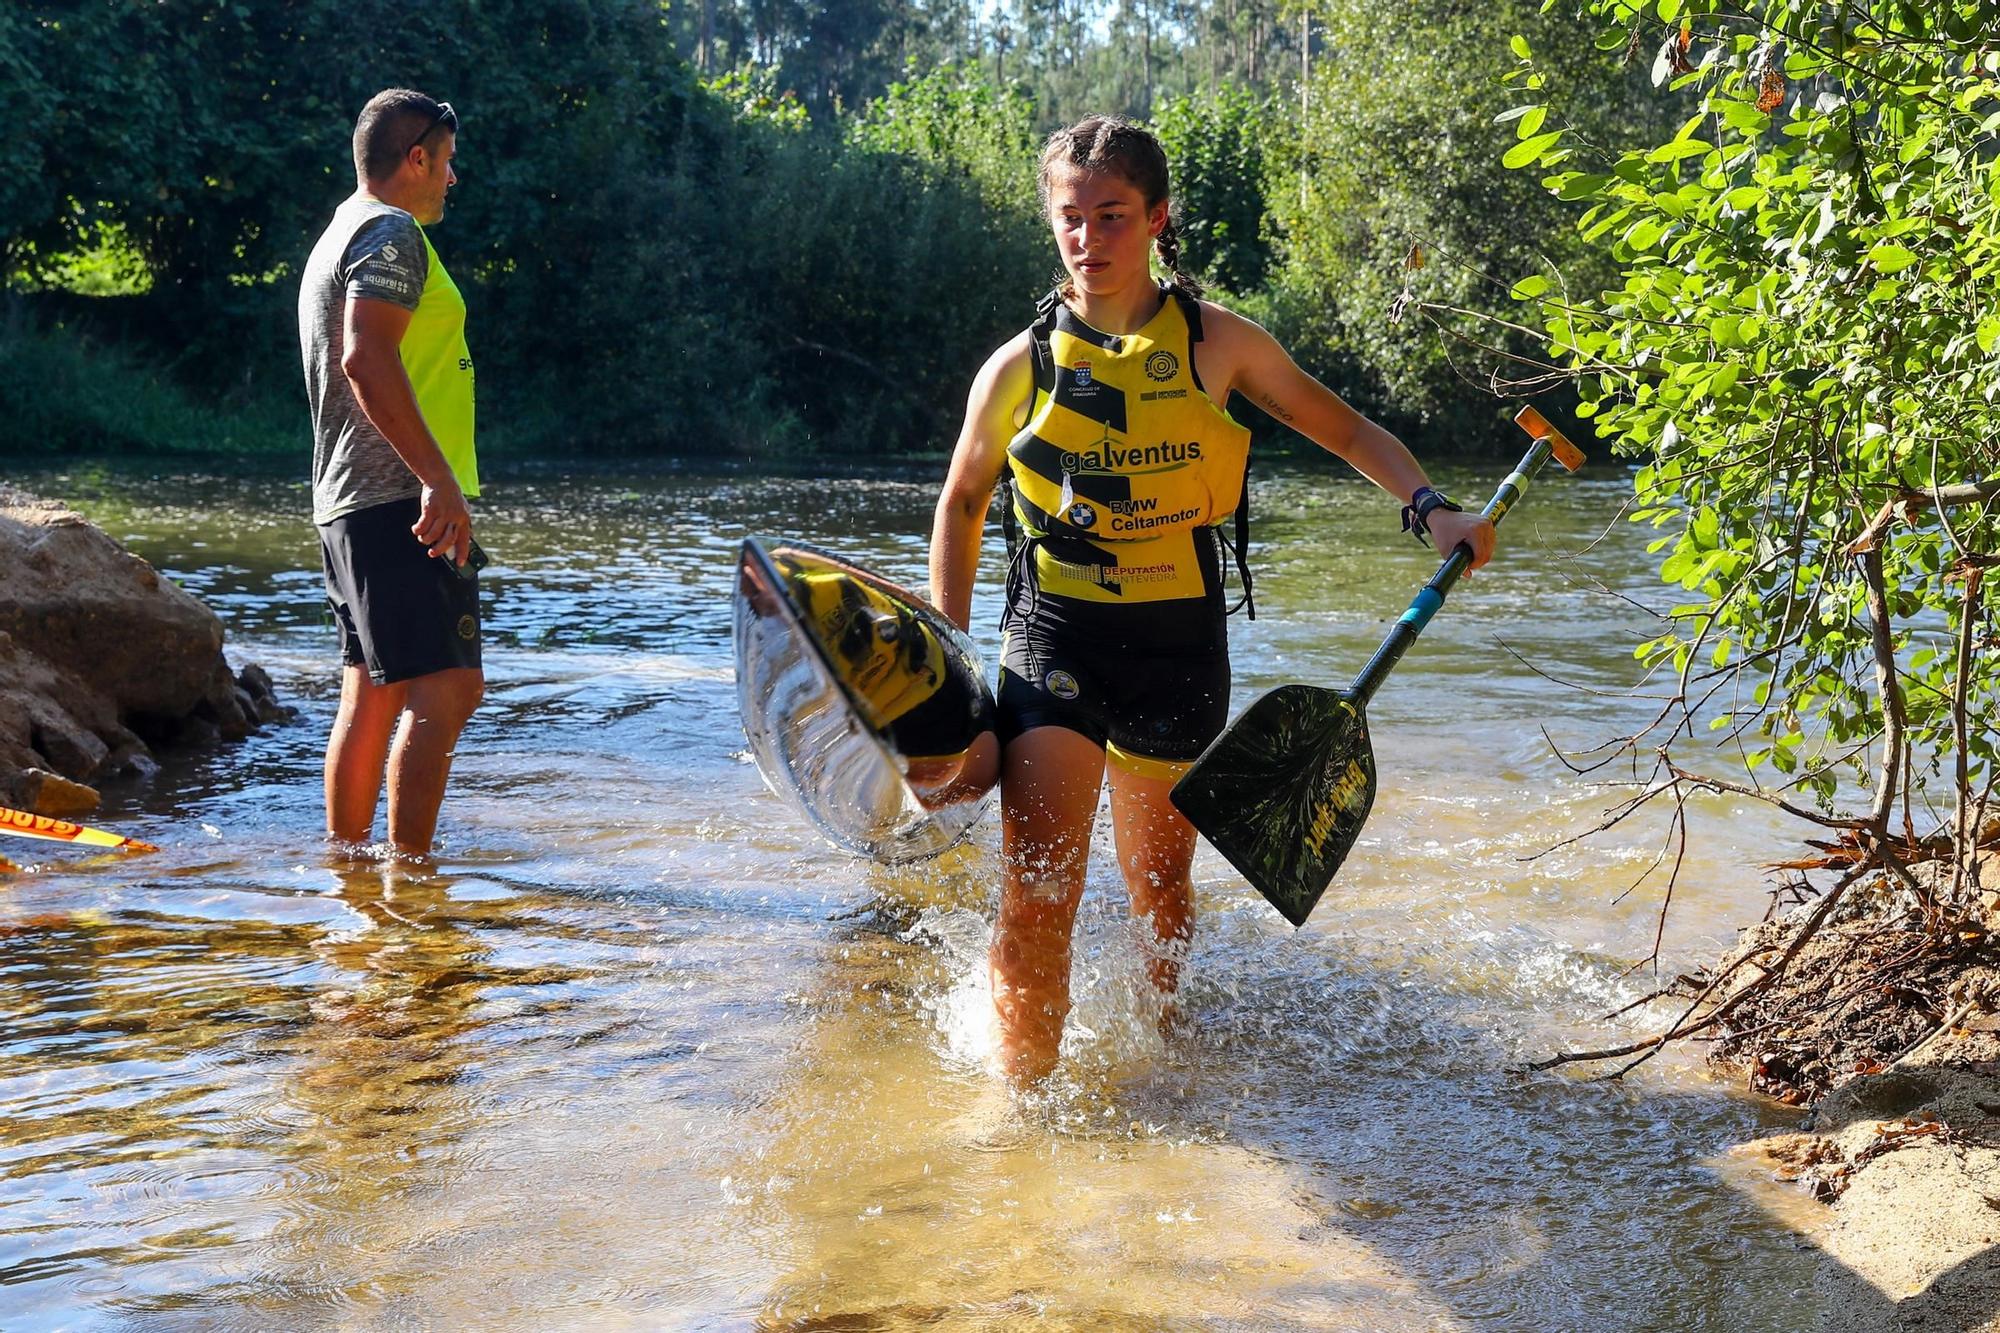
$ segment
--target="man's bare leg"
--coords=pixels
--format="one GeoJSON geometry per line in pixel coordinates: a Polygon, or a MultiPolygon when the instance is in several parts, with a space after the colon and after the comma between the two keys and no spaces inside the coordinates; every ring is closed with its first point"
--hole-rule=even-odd
{"type": "Polygon", "coordinates": [[[450,668],[407,681],[407,698],[389,758],[388,830],[390,843],[400,852],[422,856],[430,852],[455,746],[463,727],[484,695],[483,673],[478,668],[450,668]]]}
{"type": "Polygon", "coordinates": [[[348,665],[343,670],[341,699],[329,740],[324,769],[327,836],[347,844],[368,842],[396,721],[405,706],[406,684],[375,685],[364,666],[348,665]]]}

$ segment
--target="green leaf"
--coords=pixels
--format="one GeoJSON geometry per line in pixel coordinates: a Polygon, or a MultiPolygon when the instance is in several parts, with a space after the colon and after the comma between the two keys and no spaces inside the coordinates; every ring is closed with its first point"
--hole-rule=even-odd
{"type": "Polygon", "coordinates": [[[1653,218],[1642,217],[1629,228],[1623,239],[1626,245],[1636,251],[1643,251],[1651,248],[1660,238],[1666,227],[1665,223],[1653,218]]]}
{"type": "Polygon", "coordinates": [[[1516,128],[1517,139],[1526,140],[1538,132],[1546,116],[1546,107],[1538,105],[1530,108],[1520,120],[1516,128]]]}
{"type": "Polygon", "coordinates": [[[1503,166],[1510,168],[1519,168],[1538,161],[1562,136],[1561,129],[1539,135],[1517,144],[1502,157],[1503,166]]]}
{"type": "Polygon", "coordinates": [[[1510,38],[1509,46],[1513,53],[1522,61],[1532,60],[1532,53],[1528,41],[1524,36],[1517,34],[1510,38]]]}
{"type": "Polygon", "coordinates": [[[1761,134],[1769,125],[1770,116],[1766,113],[1759,111],[1749,102],[1732,98],[1720,103],[1720,110],[1726,124],[1732,128],[1753,136],[1761,134]]]}
{"type": "Polygon", "coordinates": [[[1602,191],[1614,178],[1608,175],[1582,173],[1578,172],[1550,178],[1558,183],[1553,187],[1557,198],[1567,201],[1574,201],[1590,197],[1602,191]]]}
{"type": "Polygon", "coordinates": [[[1703,140],[1687,139],[1669,142],[1654,149],[1645,156],[1647,161],[1657,163],[1673,163],[1692,157],[1701,156],[1712,150],[1713,145],[1703,140]]]}
{"type": "Polygon", "coordinates": [[[1881,242],[1870,249],[1869,260],[1881,273],[1892,273],[1900,271],[1918,261],[1918,254],[1892,242],[1881,242]]]}
{"type": "Polygon", "coordinates": [[[1539,296],[1551,287],[1550,280],[1543,274],[1531,274],[1520,279],[1510,290],[1510,295],[1514,300],[1521,301],[1529,300],[1539,296]]]}

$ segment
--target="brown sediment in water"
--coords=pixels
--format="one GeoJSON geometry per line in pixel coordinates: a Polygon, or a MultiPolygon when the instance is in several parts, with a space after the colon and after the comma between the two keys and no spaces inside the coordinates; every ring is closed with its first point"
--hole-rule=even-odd
{"type": "MultiPolygon", "coordinates": [[[[1830,1207],[1829,1226],[1815,1239],[1827,1257],[1816,1283],[1830,1313],[1820,1327],[1845,1333],[1898,1329],[2000,1330],[2000,940],[1983,920],[1922,929],[1884,887],[1849,905],[1800,950],[1784,973],[1733,1011],[1711,1051],[1712,1060],[1744,1070],[1753,1089],[1809,1110],[1800,1132],[1770,1136],[1745,1147],[1768,1160],[1778,1179],[1796,1182],[1830,1207]]],[[[1804,911],[1748,930],[1724,967],[1749,954],[1775,960],[1804,922],[1804,911]]],[[[1758,977],[1755,956],[1743,970],[1747,985],[1758,977]]]]}

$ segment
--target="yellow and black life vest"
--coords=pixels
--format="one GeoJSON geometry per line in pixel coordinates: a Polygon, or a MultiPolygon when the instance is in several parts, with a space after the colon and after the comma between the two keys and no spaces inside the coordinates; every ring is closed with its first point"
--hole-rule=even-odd
{"type": "Polygon", "coordinates": [[[1164,287],[1161,309],[1136,334],[1108,335],[1089,327],[1053,291],[1041,304],[1032,328],[1035,392],[1027,423],[1007,447],[1012,496],[1004,512],[1012,551],[1017,522],[1031,540],[1032,575],[1041,591],[1086,602],[1134,604],[1213,595],[1200,544],[1215,542],[1214,527],[1236,515],[1237,557],[1248,601],[1246,482],[1250,433],[1205,393],[1194,363],[1194,347],[1201,339],[1200,305],[1178,289],[1164,287]]]}
{"type": "Polygon", "coordinates": [[[935,695],[948,677],[944,646],[913,610],[872,585],[837,568],[780,564],[793,590],[793,598],[858,701],[869,725],[879,730],[889,726],[935,695]]]}

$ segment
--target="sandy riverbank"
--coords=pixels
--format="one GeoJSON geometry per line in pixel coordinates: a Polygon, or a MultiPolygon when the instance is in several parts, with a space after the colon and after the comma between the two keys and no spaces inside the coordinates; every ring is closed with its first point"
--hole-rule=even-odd
{"type": "MultiPolygon", "coordinates": [[[[1725,1047],[1750,1067],[1752,1085],[1793,1098],[1818,1094],[1800,1132],[1763,1138],[1743,1148],[1829,1205],[1828,1226],[1813,1239],[1825,1256],[1816,1284],[1829,1314],[1820,1326],[1832,1333],[1873,1333],[1877,1330],[1995,1330],[2000,1333],[2000,1012],[2000,974],[1991,965],[1990,941],[1976,926],[1958,931],[1956,942],[1921,936],[1884,914],[1863,912],[1816,937],[1799,958],[1798,973],[1763,996],[1725,1047]]],[[[1790,934],[1784,922],[1748,931],[1742,951],[1781,944],[1790,934]]]]}
{"type": "Polygon", "coordinates": [[[1797,1177],[1804,1188],[1839,1192],[1831,1203],[1831,1225],[1817,1240],[1826,1256],[1816,1285],[1833,1313],[1822,1326],[1831,1333],[1873,1333],[1877,1330],[2000,1330],[2000,1039],[1987,1032],[1943,1036],[1890,1071],[1857,1079],[1828,1094],[1801,1133],[1774,1136],[1747,1146],[1767,1158],[1783,1178],[1797,1177]]]}

